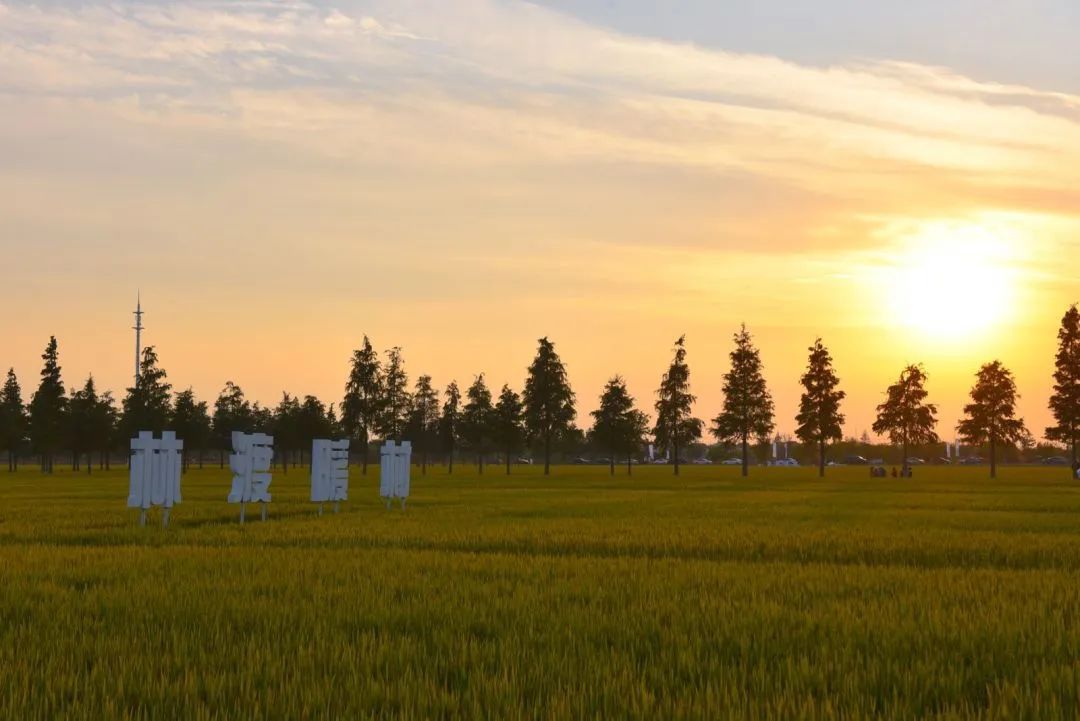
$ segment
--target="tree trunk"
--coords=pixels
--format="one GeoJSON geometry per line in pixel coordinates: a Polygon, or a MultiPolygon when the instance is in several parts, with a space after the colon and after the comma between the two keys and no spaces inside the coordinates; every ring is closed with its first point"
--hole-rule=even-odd
{"type": "Polygon", "coordinates": [[[749,449],[748,438],[747,436],[743,436],[741,444],[742,444],[742,477],[748,477],[749,461],[749,449]]]}
{"type": "Polygon", "coordinates": [[[677,436],[673,440],[672,446],[673,450],[674,476],[680,476],[679,457],[679,448],[677,436]]]}
{"type": "Polygon", "coordinates": [[[613,477],[615,474],[615,459],[616,455],[613,451],[610,458],[610,475],[613,477]]]}
{"type": "Polygon", "coordinates": [[[224,465],[224,450],[220,448],[219,449],[219,468],[223,469],[224,465]]]}
{"type": "Polygon", "coordinates": [[[507,476],[511,475],[511,454],[509,449],[507,449],[506,456],[506,474],[507,476]]]}
{"type": "Polygon", "coordinates": [[[477,459],[478,463],[478,474],[483,476],[483,455],[482,451],[478,451],[477,459]]]}
{"type": "Polygon", "coordinates": [[[550,475],[550,449],[551,443],[550,434],[545,434],[544,439],[544,475],[546,476],[550,475]]]}
{"type": "Polygon", "coordinates": [[[453,471],[454,457],[454,447],[451,443],[448,449],[448,474],[452,475],[453,471]]]}
{"type": "Polygon", "coordinates": [[[632,455],[628,452],[627,459],[627,474],[628,476],[632,475],[632,455]]]}
{"type": "Polygon", "coordinates": [[[906,437],[902,443],[902,456],[901,477],[907,477],[908,457],[908,445],[906,437]]]}
{"type": "Polygon", "coordinates": [[[92,459],[92,455],[90,451],[87,451],[86,456],[86,472],[89,476],[92,472],[92,468],[93,464],[92,459]]]}
{"type": "Polygon", "coordinates": [[[996,479],[996,442],[995,433],[990,433],[990,479],[996,479]]]}
{"type": "Polygon", "coordinates": [[[819,477],[824,479],[825,475],[826,460],[825,462],[826,444],[823,438],[820,442],[819,451],[819,477]]]}
{"type": "Polygon", "coordinates": [[[361,442],[363,446],[362,451],[362,475],[366,475],[368,468],[368,454],[369,440],[366,428],[363,431],[361,442]]]}

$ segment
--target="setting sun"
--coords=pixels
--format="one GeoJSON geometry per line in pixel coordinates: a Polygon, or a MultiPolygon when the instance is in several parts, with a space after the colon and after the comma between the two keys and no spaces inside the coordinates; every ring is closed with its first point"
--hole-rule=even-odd
{"type": "Polygon", "coordinates": [[[935,222],[902,239],[893,263],[882,279],[888,286],[880,288],[895,321],[914,331],[943,340],[963,340],[985,333],[1009,319],[1016,294],[1017,250],[1004,233],[981,225],[935,222]]]}

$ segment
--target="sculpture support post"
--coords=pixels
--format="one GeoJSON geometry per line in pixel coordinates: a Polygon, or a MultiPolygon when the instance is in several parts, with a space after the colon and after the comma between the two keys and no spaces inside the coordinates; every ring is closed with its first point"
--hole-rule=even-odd
{"type": "Polygon", "coordinates": [[[167,528],[169,523],[170,508],[165,508],[163,512],[163,528],[167,528]]]}
{"type": "Polygon", "coordinates": [[[244,524],[245,520],[245,505],[242,501],[240,504],[240,524],[244,524]]]}
{"type": "Polygon", "coordinates": [[[140,527],[144,527],[146,524],[147,509],[141,509],[140,512],[139,523],[140,527]]]}
{"type": "Polygon", "coordinates": [[[265,502],[261,502],[261,520],[266,522],[267,518],[267,505],[265,502]]]}

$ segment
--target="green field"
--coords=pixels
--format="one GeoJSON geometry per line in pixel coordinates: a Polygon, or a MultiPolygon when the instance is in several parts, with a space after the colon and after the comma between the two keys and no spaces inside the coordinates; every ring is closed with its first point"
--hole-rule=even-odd
{"type": "Polygon", "coordinates": [[[822,482],[808,469],[758,469],[745,481],[732,468],[690,467],[676,480],[667,467],[637,468],[632,479],[592,467],[558,468],[551,479],[520,466],[509,479],[498,468],[414,475],[412,500],[405,513],[379,505],[376,476],[353,473],[352,498],[340,515],[315,517],[305,469],[275,474],[270,521],[237,525],[238,509],[225,503],[229,479],[216,468],[189,472],[172,528],[137,527],[137,513],[125,509],[126,471],[88,476],[69,472],[0,474],[0,717],[7,718],[642,718],[1074,718],[1080,715],[1080,488],[1063,469],[1010,468],[990,482],[984,468],[920,469],[915,480],[871,480],[864,469],[837,468],[822,482]]]}

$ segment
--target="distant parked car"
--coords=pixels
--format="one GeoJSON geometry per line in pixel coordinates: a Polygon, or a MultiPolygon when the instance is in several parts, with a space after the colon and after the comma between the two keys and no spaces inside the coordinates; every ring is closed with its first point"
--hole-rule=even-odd
{"type": "Polygon", "coordinates": [[[906,461],[907,465],[911,466],[912,465],[924,465],[926,461],[921,458],[915,457],[909,457],[906,461]]]}
{"type": "Polygon", "coordinates": [[[707,458],[699,458],[695,460],[694,459],[693,464],[700,465],[710,465],[714,462],[707,458]]]}
{"type": "Polygon", "coordinates": [[[845,456],[843,463],[846,465],[866,465],[870,463],[866,458],[858,455],[845,456]]]}
{"type": "Polygon", "coordinates": [[[980,457],[976,456],[969,456],[971,457],[963,458],[958,462],[962,465],[981,465],[986,462],[980,457]]]}
{"type": "Polygon", "coordinates": [[[576,457],[573,462],[576,465],[586,465],[591,462],[582,457],[576,457]]]}
{"type": "Polygon", "coordinates": [[[944,457],[938,457],[933,460],[934,465],[950,465],[952,462],[950,458],[944,457]]]}
{"type": "Polygon", "coordinates": [[[875,459],[871,459],[869,462],[870,465],[879,466],[885,466],[885,459],[877,458],[875,459]]]}
{"type": "Polygon", "coordinates": [[[611,465],[611,458],[598,458],[593,462],[600,465],[611,465]]]}
{"type": "Polygon", "coordinates": [[[533,464],[533,460],[531,458],[523,457],[519,457],[516,459],[516,463],[519,464],[529,465],[533,464]]]}
{"type": "Polygon", "coordinates": [[[656,464],[668,464],[669,460],[666,458],[657,458],[650,462],[656,464]]]}
{"type": "Polygon", "coordinates": [[[741,465],[743,461],[739,458],[730,458],[721,462],[721,465],[741,465]]]}
{"type": "Polygon", "coordinates": [[[796,459],[790,458],[776,460],[773,465],[777,466],[788,467],[797,467],[800,465],[796,459]]]}
{"type": "Polygon", "coordinates": [[[1060,466],[1066,466],[1070,465],[1070,461],[1068,458],[1060,456],[1053,456],[1042,459],[1042,463],[1045,465],[1060,466]]]}

